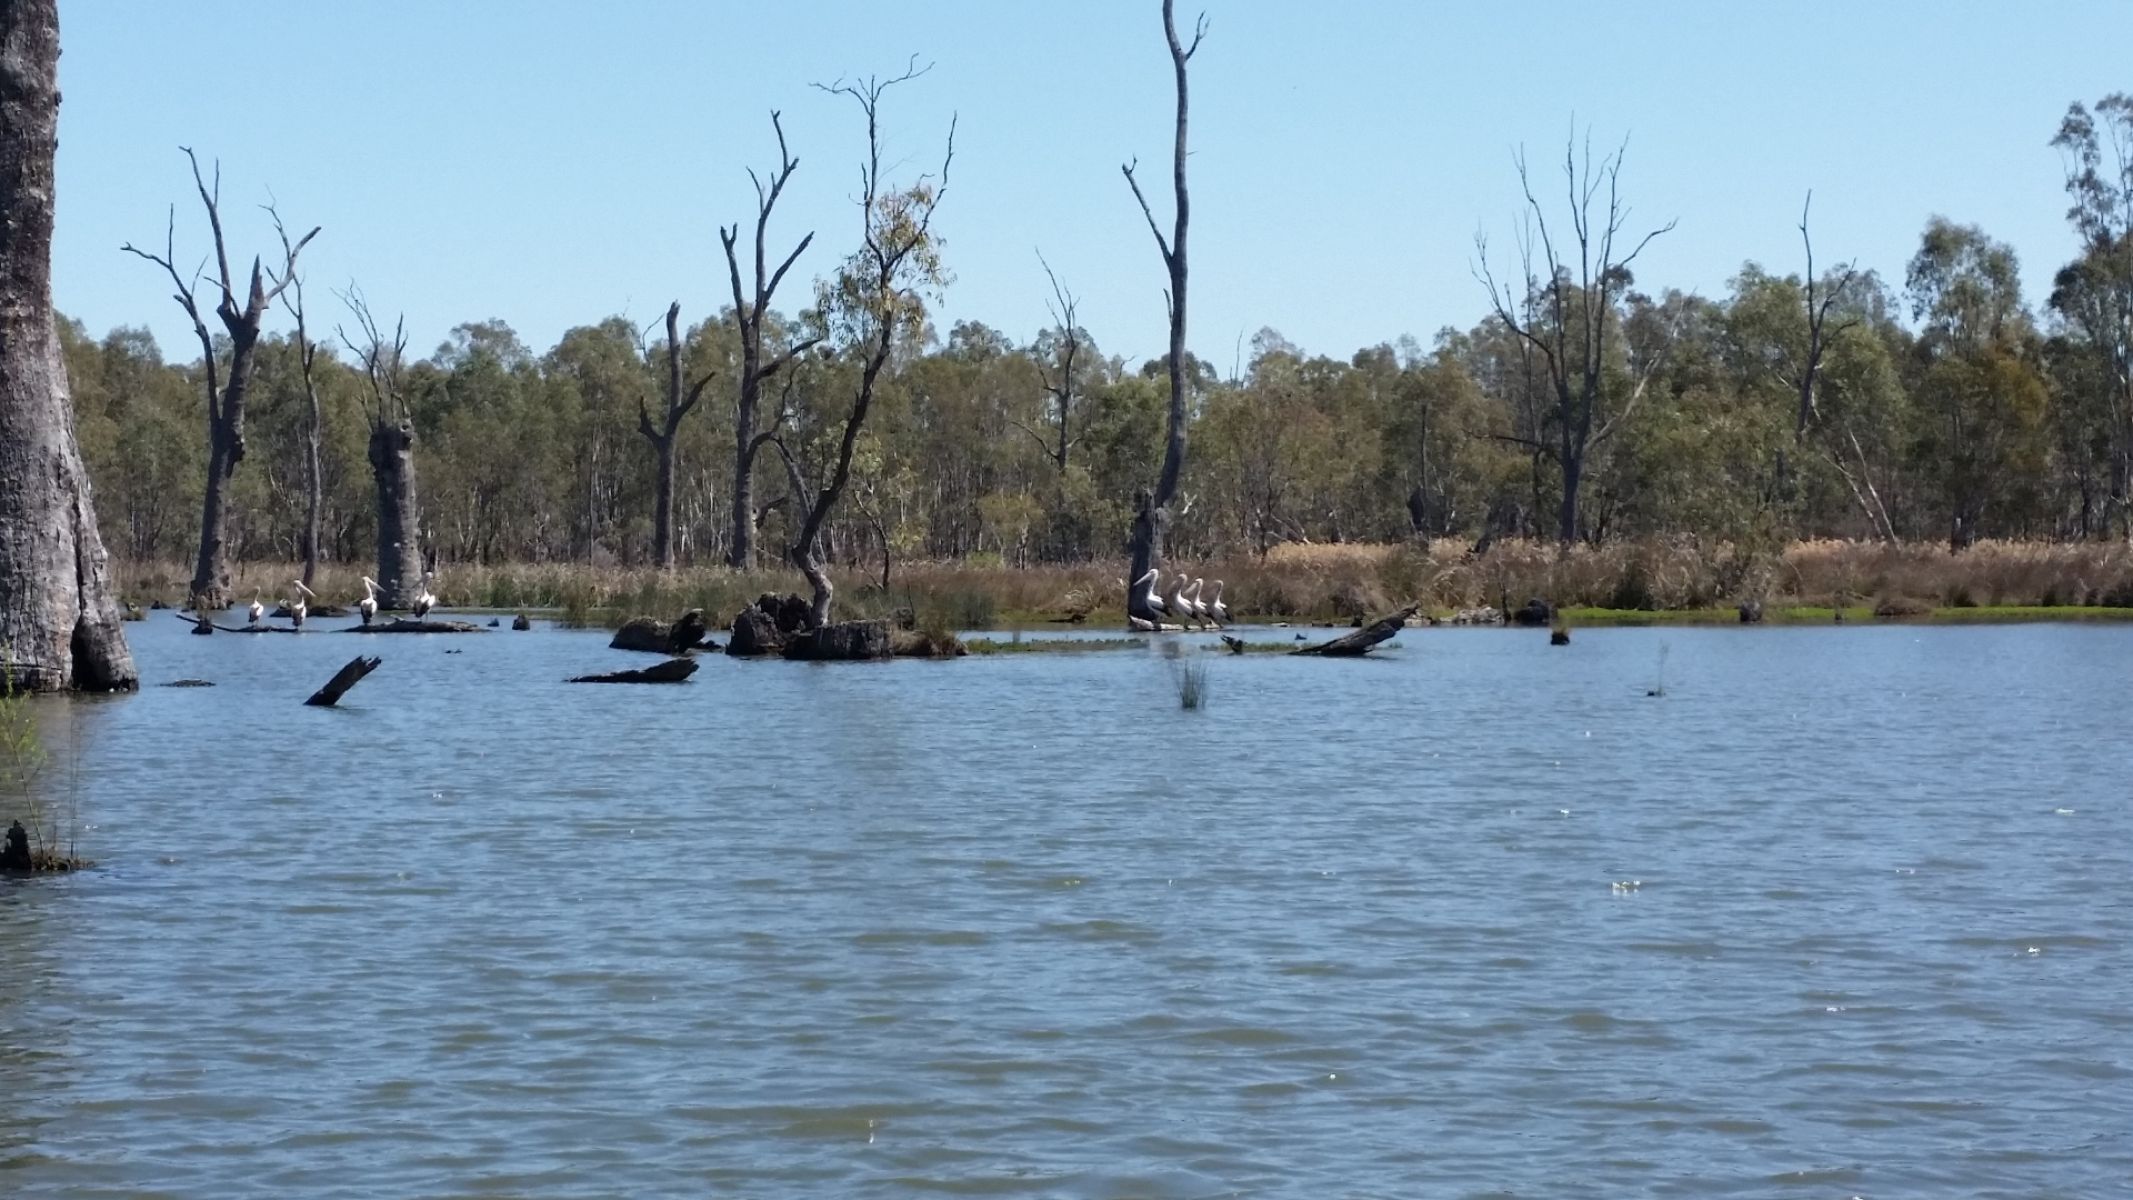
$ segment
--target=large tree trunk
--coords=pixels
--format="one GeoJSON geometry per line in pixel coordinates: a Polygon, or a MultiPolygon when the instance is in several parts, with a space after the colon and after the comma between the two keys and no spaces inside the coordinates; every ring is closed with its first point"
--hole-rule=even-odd
{"type": "Polygon", "coordinates": [[[1188,128],[1188,60],[1197,49],[1206,27],[1203,14],[1190,45],[1180,42],[1174,21],[1173,0],[1162,0],[1162,18],[1167,46],[1173,63],[1176,95],[1173,156],[1174,222],[1171,237],[1166,241],[1128,165],[1124,171],[1154,233],[1168,272],[1169,343],[1167,369],[1170,393],[1166,447],[1158,483],[1152,498],[1140,504],[1132,529],[1131,561],[1136,579],[1160,561],[1186,448],[1185,356],[1186,352],[1189,206],[1187,182],[1188,128]]]}
{"type": "Polygon", "coordinates": [[[1578,508],[1582,477],[1583,460],[1581,454],[1565,453],[1562,463],[1562,494],[1559,501],[1558,516],[1558,542],[1565,547],[1573,545],[1578,537],[1578,508]]]}
{"type": "Polygon", "coordinates": [[[393,425],[374,424],[369,444],[369,455],[376,486],[378,521],[378,603],[382,609],[408,608],[422,579],[414,455],[414,431],[411,422],[403,421],[393,425]]]}
{"type": "Polygon", "coordinates": [[[219,412],[210,416],[210,464],[203,502],[202,531],[189,603],[197,611],[213,611],[228,607],[231,601],[227,546],[228,486],[246,452],[244,429],[245,406],[255,360],[256,328],[252,338],[239,329],[233,337],[232,354],[219,412]]]}
{"type": "Polygon", "coordinates": [[[755,442],[758,389],[747,380],[756,371],[753,362],[744,360],[743,383],[738,396],[735,425],[736,446],[731,519],[731,538],[727,561],[729,568],[743,571],[753,565],[755,517],[753,483],[753,463],[758,446],[755,442]]]}
{"type": "Polygon", "coordinates": [[[314,584],[320,553],[322,533],[322,421],[321,406],[315,384],[307,377],[306,388],[310,411],[306,442],[306,475],[307,497],[306,519],[302,545],[303,561],[302,580],[307,587],[314,584]]]}
{"type": "Polygon", "coordinates": [[[673,540],[672,517],[674,490],[674,446],[672,436],[655,440],[656,466],[656,488],[654,512],[654,565],[663,570],[674,568],[676,560],[673,540]]]}
{"type": "Polygon", "coordinates": [[[56,0],[0,0],[0,646],[15,687],[27,690],[132,690],[138,681],[107,581],[106,557],[94,516],[89,481],[77,448],[71,400],[51,303],[50,259],[58,104],[56,66],[59,50],[56,0]]]}

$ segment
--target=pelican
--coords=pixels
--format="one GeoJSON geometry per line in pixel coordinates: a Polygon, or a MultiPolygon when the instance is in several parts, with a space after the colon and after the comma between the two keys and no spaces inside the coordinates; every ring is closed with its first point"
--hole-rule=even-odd
{"type": "Polygon", "coordinates": [[[1155,568],[1151,568],[1135,582],[1135,586],[1146,588],[1140,597],[1144,607],[1151,613],[1160,614],[1166,611],[1165,603],[1157,592],[1156,585],[1160,572],[1155,568]]]}
{"type": "Polygon", "coordinates": [[[248,617],[249,625],[255,627],[259,625],[263,619],[265,611],[260,600],[260,590],[255,588],[255,596],[248,609],[248,617]]]}
{"type": "Polygon", "coordinates": [[[1207,605],[1199,598],[1205,581],[1200,578],[1194,578],[1191,584],[1189,601],[1193,615],[1203,628],[1210,623],[1210,611],[1207,605]]]}
{"type": "Polygon", "coordinates": [[[357,605],[362,624],[366,626],[370,624],[378,609],[376,597],[377,583],[368,577],[361,578],[367,594],[357,605]]]}
{"type": "Polygon", "coordinates": [[[436,602],[436,597],[429,591],[429,580],[431,576],[425,573],[423,586],[413,601],[412,610],[417,620],[425,618],[436,602]]]}
{"type": "Polygon", "coordinates": [[[1151,633],[1157,631],[1158,627],[1155,623],[1141,617],[1129,614],[1128,619],[1129,628],[1134,632],[1145,633],[1151,633]]]}
{"type": "Polygon", "coordinates": [[[314,593],[300,580],[292,581],[299,594],[288,605],[293,627],[300,630],[304,623],[308,610],[307,600],[314,597],[314,593]]]}
{"type": "Polygon", "coordinates": [[[1223,581],[1218,579],[1213,582],[1213,596],[1206,606],[1208,614],[1217,624],[1226,625],[1230,623],[1230,615],[1229,611],[1222,601],[1223,581]]]}
{"type": "Polygon", "coordinates": [[[1183,597],[1186,581],[1181,577],[1173,581],[1169,599],[1169,612],[1181,622],[1191,620],[1192,612],[1188,603],[1183,597]]]}

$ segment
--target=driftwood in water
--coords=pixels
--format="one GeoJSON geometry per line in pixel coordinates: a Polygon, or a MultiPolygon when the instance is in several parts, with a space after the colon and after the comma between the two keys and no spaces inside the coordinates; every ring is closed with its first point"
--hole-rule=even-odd
{"type": "Polygon", "coordinates": [[[576,677],[565,681],[573,683],[678,683],[687,680],[699,667],[694,659],[676,657],[653,667],[576,677]]]}
{"type": "Polygon", "coordinates": [[[400,633],[458,633],[483,631],[481,626],[463,621],[398,618],[389,622],[348,627],[341,632],[369,634],[400,633]]]}
{"type": "Polygon", "coordinates": [[[269,625],[265,624],[238,626],[214,624],[208,615],[202,614],[198,617],[180,613],[175,616],[192,627],[195,634],[210,634],[217,631],[229,633],[252,634],[275,633],[299,633],[304,631],[301,627],[290,625],[269,625]]]}
{"type": "Polygon", "coordinates": [[[1323,643],[1298,648],[1291,653],[1301,655],[1340,656],[1361,656],[1378,644],[1396,636],[1405,626],[1406,621],[1418,611],[1418,606],[1412,604],[1394,613],[1377,619],[1360,629],[1323,643]]]}
{"type": "Polygon", "coordinates": [[[515,631],[527,631],[531,629],[531,621],[527,614],[521,613],[514,617],[511,628],[515,631]]]}
{"type": "Polygon", "coordinates": [[[210,681],[194,678],[183,678],[160,685],[171,688],[200,688],[216,686],[210,681]]]}
{"type": "Polygon", "coordinates": [[[327,683],[304,702],[307,706],[333,706],[349,690],[381,664],[380,658],[358,656],[340,669],[327,683]]]}

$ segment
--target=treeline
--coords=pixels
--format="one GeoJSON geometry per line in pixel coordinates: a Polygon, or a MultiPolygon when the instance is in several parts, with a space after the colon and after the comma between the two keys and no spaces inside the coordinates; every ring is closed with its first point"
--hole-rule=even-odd
{"type": "MultiPolygon", "coordinates": [[[[1190,451],[1170,532],[1172,554],[1193,559],[1262,551],[1278,543],[1566,536],[1592,544],[1670,533],[1766,545],[1806,537],[1926,540],[2123,538],[2133,532],[2133,166],[2111,157],[2133,131],[2133,101],[2119,95],[2070,112],[2059,136],[2082,255],[2059,270],[2048,296],[2023,296],[2014,251],[1977,227],[1933,219],[1898,281],[1847,265],[1790,272],[1748,263],[1718,298],[1641,285],[1620,252],[1583,264],[1561,241],[1513,266],[1473,327],[1331,357],[1310,355],[1265,329],[1228,365],[1189,360],[1190,451]]],[[[1168,390],[1163,361],[1126,362],[1094,344],[1062,288],[1058,323],[1026,340],[972,321],[900,338],[858,442],[849,492],[823,531],[830,561],[880,572],[910,559],[996,558],[1010,565],[1117,557],[1162,453],[1168,390]]],[[[502,321],[468,322],[406,372],[401,394],[415,427],[423,552],[439,563],[566,562],[636,566],[651,556],[656,454],[670,374],[663,329],[611,316],[535,351],[502,321]]],[[[99,339],[69,322],[62,335],[106,545],[130,560],[188,560],[197,545],[207,464],[202,362],[170,362],[145,331],[119,328],[99,339]]],[[[806,309],[764,320],[763,353],[826,339],[760,388],[766,451],[755,458],[756,561],[778,563],[805,502],[832,465],[863,358],[806,309]]],[[[232,477],[227,545],[241,561],[301,558],[309,401],[294,339],[270,334],[258,344],[243,469],[232,477]]],[[[684,375],[712,377],[701,405],[675,431],[674,548],[681,563],[722,562],[731,547],[736,393],[743,346],[731,309],[682,328],[684,375]]],[[[375,558],[376,495],[368,453],[374,392],[345,347],[319,359],[323,557],[353,563],[375,558]]]]}

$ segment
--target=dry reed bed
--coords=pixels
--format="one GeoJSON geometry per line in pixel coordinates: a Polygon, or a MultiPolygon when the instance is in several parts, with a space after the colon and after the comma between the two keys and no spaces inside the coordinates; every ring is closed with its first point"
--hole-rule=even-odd
{"type": "MultiPolygon", "coordinates": [[[[1499,542],[1484,556],[1469,555],[1464,545],[1442,541],[1428,551],[1405,545],[1283,545],[1260,557],[1174,565],[1190,577],[1226,581],[1224,597],[1233,612],[1267,619],[1350,618],[1389,610],[1412,599],[1439,611],[1545,598],[1558,605],[1660,611],[1714,608],[1756,598],[1769,605],[1834,606],[1903,601],[1933,607],[2006,606],[2133,606],[2133,549],[2117,543],[1982,543],[1956,555],[1941,546],[1835,541],[1800,542],[1773,553],[1674,537],[1576,548],[1565,554],[1548,542],[1499,542]]],[[[698,607],[720,621],[762,593],[794,591],[803,586],[794,571],[694,567],[673,571],[554,564],[447,565],[433,583],[446,607],[562,610],[567,618],[590,623],[698,607]]],[[[839,611],[852,616],[879,616],[905,608],[920,625],[980,629],[1005,619],[1114,618],[1122,606],[1125,565],[1115,561],[1018,569],[963,563],[913,563],[899,569],[886,592],[865,572],[837,572],[839,611]]],[[[118,564],[115,569],[122,595],[137,602],[182,600],[190,571],[173,564],[118,564]]],[[[235,595],[247,601],[255,588],[269,600],[293,591],[294,565],[251,563],[237,567],[235,595]]],[[[349,604],[361,596],[362,565],[323,565],[314,587],[325,601],[349,604]]]]}

